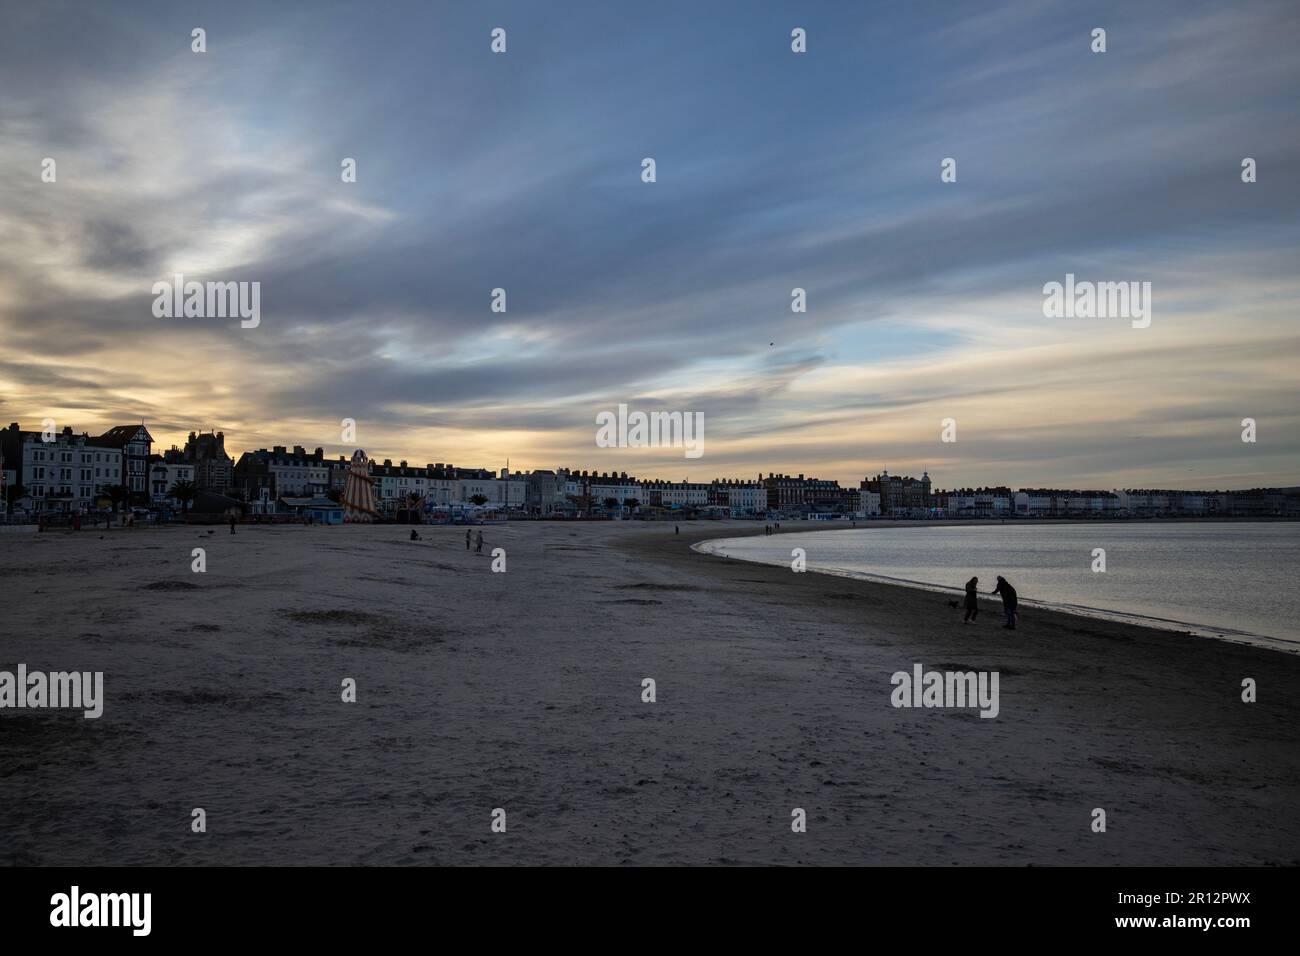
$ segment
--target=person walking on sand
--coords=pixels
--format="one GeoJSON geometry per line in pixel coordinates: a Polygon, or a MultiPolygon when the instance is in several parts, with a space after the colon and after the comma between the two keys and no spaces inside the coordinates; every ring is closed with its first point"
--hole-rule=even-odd
{"type": "Polygon", "coordinates": [[[235,528],[236,522],[235,516],[232,513],[229,518],[230,534],[235,534],[236,532],[235,528]]]}
{"type": "Polygon", "coordinates": [[[481,553],[483,548],[483,533],[480,529],[477,534],[476,541],[476,553],[481,553]]]}
{"type": "Polygon", "coordinates": [[[465,538],[465,544],[466,550],[470,550],[472,533],[470,529],[467,527],[465,538]]]}
{"type": "Polygon", "coordinates": [[[978,577],[973,577],[965,584],[965,612],[963,620],[963,624],[975,624],[978,613],[978,577]]]}
{"type": "Polygon", "coordinates": [[[1002,595],[1003,607],[1006,617],[1006,623],[1002,626],[1006,629],[1015,629],[1017,620],[1017,593],[1013,586],[1002,576],[997,576],[998,584],[992,593],[1002,595]]]}
{"type": "Polygon", "coordinates": [[[680,527],[677,525],[675,525],[675,534],[680,534],[680,527]]]}

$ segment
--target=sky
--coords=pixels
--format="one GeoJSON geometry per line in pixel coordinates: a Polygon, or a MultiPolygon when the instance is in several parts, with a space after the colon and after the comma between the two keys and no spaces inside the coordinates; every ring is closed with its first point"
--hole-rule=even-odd
{"type": "Polygon", "coordinates": [[[27,3],[0,2],[0,417],[37,430],[46,417],[80,432],[145,420],[161,450],[199,429],[223,430],[230,453],[277,444],[472,467],[591,468],[673,480],[796,472],[853,483],[878,472],[930,474],[936,486],[1235,488],[1300,484],[1300,56],[1300,4],[1282,2],[740,3],[709,2],[27,3]],[[704,413],[704,455],[688,460],[680,448],[597,448],[596,416],[623,403],[635,410],[704,413]],[[260,282],[260,324],[213,317],[155,317],[153,286],[181,272],[188,280],[260,282]],[[1152,283],[1150,327],[1119,317],[1045,318],[1043,286],[1072,273],[1081,281],[1152,283]],[[1257,182],[1241,182],[1243,157],[1256,159],[1257,182]],[[791,289],[806,289],[807,312],[791,311],[791,289]],[[792,29],[806,30],[807,53],[791,52],[792,29]],[[956,159],[956,182],[940,181],[943,159],[956,159]],[[506,312],[491,311],[492,289],[506,289],[506,312]],[[506,53],[489,49],[495,27],[506,30],[506,53]],[[193,28],[206,30],[206,53],[191,51],[193,28]],[[1106,53],[1091,52],[1095,27],[1106,29],[1106,53]],[[1242,442],[1242,419],[1256,420],[1257,441],[1242,442]],[[356,159],[356,182],[342,182],[343,158],[356,159]],[[656,182],[642,182],[643,158],[655,159],[656,182]],[[344,443],[341,420],[356,420],[356,441],[344,443]],[[43,159],[55,159],[56,181],[42,181],[43,159]]]}

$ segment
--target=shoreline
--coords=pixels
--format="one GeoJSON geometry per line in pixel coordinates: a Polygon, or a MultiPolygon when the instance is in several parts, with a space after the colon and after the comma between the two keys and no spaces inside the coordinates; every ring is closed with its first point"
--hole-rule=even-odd
{"type": "MultiPolygon", "coordinates": [[[[1300,655],[1300,643],[1266,635],[1223,629],[1175,619],[1164,619],[1126,611],[1021,598],[1020,607],[1065,614],[1086,619],[1110,621],[1145,628],[1300,655]]],[[[957,597],[965,595],[961,587],[931,582],[899,578],[857,570],[808,566],[808,572],[957,597]]],[[[692,550],[710,557],[785,568],[789,561],[761,561],[705,549],[720,542],[753,536],[747,533],[696,541],[690,545],[692,550]]],[[[980,594],[980,601],[991,605],[997,604],[985,594],[980,594]]],[[[864,530],[860,528],[818,529],[813,530],[864,530]]],[[[779,533],[800,533],[805,529],[795,529],[779,533]]],[[[931,522],[916,522],[927,525],[931,522]]]]}

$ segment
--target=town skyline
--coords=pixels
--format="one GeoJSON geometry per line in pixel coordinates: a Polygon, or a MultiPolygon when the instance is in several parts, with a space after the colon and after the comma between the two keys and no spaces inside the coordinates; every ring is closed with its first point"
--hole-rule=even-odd
{"type": "MultiPolygon", "coordinates": [[[[189,428],[174,442],[158,436],[168,434],[146,420],[139,421],[153,437],[152,456],[185,448],[189,439],[205,435],[222,435],[226,454],[236,463],[243,454],[283,450],[291,457],[297,448],[310,457],[320,448],[324,461],[348,460],[359,448],[375,465],[403,463],[414,470],[436,465],[500,474],[507,466],[512,474],[548,470],[616,476],[622,474],[642,481],[706,483],[727,480],[752,481],[775,475],[834,481],[849,489],[879,474],[918,478],[927,474],[936,490],[955,491],[999,488],[1110,491],[1128,489],[1194,491],[1245,491],[1263,488],[1300,488],[1300,475],[1275,484],[1212,485],[1189,483],[1178,485],[1068,482],[1052,483],[1003,477],[999,480],[977,481],[950,478],[926,464],[864,465],[843,475],[823,473],[796,463],[788,468],[763,467],[753,472],[709,470],[707,456],[685,462],[679,457],[667,466],[629,467],[616,461],[619,454],[643,452],[647,449],[601,449],[591,446],[603,455],[613,454],[616,460],[607,467],[597,466],[582,458],[536,463],[514,461],[487,462],[441,453],[437,455],[372,452],[362,443],[322,443],[281,439],[243,448],[232,442],[230,434],[221,428],[189,428]]],[[[101,432],[55,421],[55,434],[70,428],[74,436],[98,437],[101,432]]],[[[40,422],[10,421],[24,432],[40,432],[40,422]]],[[[681,454],[679,449],[648,449],[663,454],[681,454]]],[[[119,422],[100,431],[126,426],[119,422]]],[[[0,427],[7,416],[0,410],[0,427]]]]}

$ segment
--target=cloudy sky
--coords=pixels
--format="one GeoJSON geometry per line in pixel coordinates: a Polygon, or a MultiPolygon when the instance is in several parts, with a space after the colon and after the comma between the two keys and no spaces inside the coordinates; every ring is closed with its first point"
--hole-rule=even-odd
{"type": "Polygon", "coordinates": [[[339,420],[357,420],[357,443],[375,457],[489,467],[597,467],[677,480],[786,470],[855,482],[880,470],[931,474],[939,487],[974,484],[1205,487],[1300,484],[1300,57],[1300,8],[1294,2],[728,3],[717,2],[222,3],[4,3],[0,50],[0,414],[34,429],[46,417],[83,431],[144,419],[163,448],[197,428],[224,429],[231,453],[275,443],[342,451],[339,420]],[[594,416],[618,405],[705,413],[705,456],[687,461],[679,449],[597,449],[594,416]],[[1151,281],[1154,318],[1145,330],[1123,318],[1045,319],[1042,286],[1069,273],[1087,281],[1151,281]],[[261,282],[261,323],[153,316],[153,284],[180,272],[188,279],[261,282]],[[1241,183],[1242,157],[1258,161],[1258,183],[1241,183]],[[790,52],[792,28],[807,29],[808,53],[790,52]],[[808,312],[791,312],[791,288],[807,289],[808,312]],[[1107,29],[1107,53],[1090,52],[1092,28],[1107,29]],[[1258,421],[1258,443],[1240,441],[1242,418],[1258,421]],[[492,28],[507,30],[507,53],[490,52],[492,28]],[[356,158],[358,182],[341,182],[342,158],[356,158]],[[494,287],[507,289],[507,313],[489,310],[494,287]],[[957,159],[957,182],[939,181],[943,158],[957,159]],[[192,28],[207,30],[207,53],[191,52],[192,28]],[[657,183],[641,182],[642,158],[656,159],[657,183]],[[957,442],[940,442],[943,418],[957,420],[957,442]],[[44,158],[57,161],[57,182],[41,181],[44,158]]]}

